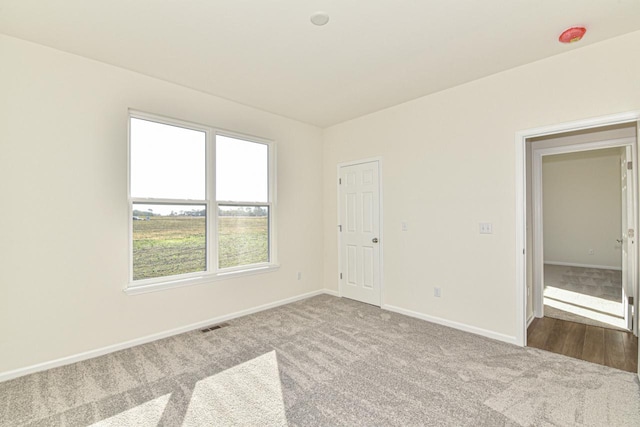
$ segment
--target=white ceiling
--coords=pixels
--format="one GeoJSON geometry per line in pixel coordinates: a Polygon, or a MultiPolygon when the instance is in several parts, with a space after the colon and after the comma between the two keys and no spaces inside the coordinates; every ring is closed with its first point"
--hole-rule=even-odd
{"type": "Polygon", "coordinates": [[[0,32],[132,70],[322,127],[328,126],[497,72],[640,29],[640,0],[268,0],[0,0],[0,32]],[[557,42],[558,33],[574,24],[588,27],[587,36],[579,43],[565,46],[557,42]],[[323,27],[313,26],[309,20],[310,14],[320,10],[327,12],[332,20],[323,27]]]}

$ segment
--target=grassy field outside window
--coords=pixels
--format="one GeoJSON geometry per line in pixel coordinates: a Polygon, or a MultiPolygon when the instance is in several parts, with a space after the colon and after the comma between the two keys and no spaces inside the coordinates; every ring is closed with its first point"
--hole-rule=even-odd
{"type": "MultiPolygon", "coordinates": [[[[206,271],[206,234],[205,229],[206,221],[205,217],[179,216],[151,216],[148,220],[144,217],[133,221],[133,279],[138,280],[196,272],[206,271]]],[[[220,269],[268,262],[268,216],[221,216],[218,220],[218,240],[219,244],[218,265],[220,269]]]]}

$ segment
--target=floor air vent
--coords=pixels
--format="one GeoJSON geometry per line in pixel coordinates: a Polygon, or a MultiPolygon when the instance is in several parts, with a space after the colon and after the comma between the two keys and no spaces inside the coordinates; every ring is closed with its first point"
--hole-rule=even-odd
{"type": "Polygon", "coordinates": [[[220,324],[219,324],[204,328],[205,329],[201,329],[201,332],[204,333],[219,329],[225,327],[229,325],[226,323],[222,323],[220,324]]]}

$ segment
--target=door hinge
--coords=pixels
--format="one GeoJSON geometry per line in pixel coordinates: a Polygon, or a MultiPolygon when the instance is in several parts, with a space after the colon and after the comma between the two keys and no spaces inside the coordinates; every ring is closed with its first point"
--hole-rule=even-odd
{"type": "Polygon", "coordinates": [[[342,225],[338,225],[339,229],[339,232],[342,232],[342,225]]]}
{"type": "Polygon", "coordinates": [[[525,249],[524,248],[522,252],[524,256],[525,253],[525,249]]]}
{"type": "Polygon", "coordinates": [[[342,273],[340,273],[340,279],[342,279],[342,273]]]}
{"type": "Polygon", "coordinates": [[[339,185],[341,185],[341,178],[339,178],[339,185]]]}
{"type": "Polygon", "coordinates": [[[628,170],[632,170],[633,166],[633,162],[632,161],[628,161],[627,164],[627,168],[628,170]]]}

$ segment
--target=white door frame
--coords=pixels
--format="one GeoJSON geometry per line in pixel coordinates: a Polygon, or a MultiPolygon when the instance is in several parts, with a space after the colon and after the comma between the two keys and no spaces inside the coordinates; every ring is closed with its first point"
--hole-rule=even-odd
{"type": "Polygon", "coordinates": [[[340,195],[340,188],[339,181],[341,174],[341,168],[365,163],[378,162],[379,216],[379,273],[380,295],[380,307],[384,306],[384,302],[383,257],[383,247],[385,242],[383,232],[383,193],[382,186],[383,180],[382,157],[372,157],[363,159],[338,163],[337,168],[336,186],[337,190],[337,219],[336,228],[338,248],[338,272],[337,276],[338,286],[338,295],[342,298],[342,280],[339,278],[342,271],[342,236],[338,226],[341,222],[341,211],[342,203],[340,195]]]}
{"type": "MultiPolygon", "coordinates": [[[[626,123],[637,123],[640,119],[640,111],[628,112],[547,126],[516,132],[515,138],[515,192],[516,210],[515,233],[515,264],[516,275],[515,279],[516,313],[516,345],[526,346],[526,335],[527,323],[526,308],[527,304],[526,285],[526,228],[526,139],[554,134],[626,123]]],[[[638,309],[638,297],[634,303],[638,309]]]]}
{"type": "MultiPolygon", "coordinates": [[[[533,208],[532,212],[533,218],[533,247],[534,253],[532,259],[533,277],[532,292],[534,317],[542,317],[544,313],[543,302],[544,279],[543,222],[543,192],[542,169],[543,157],[551,155],[563,154],[602,149],[624,147],[630,146],[632,151],[632,159],[636,159],[636,138],[626,137],[579,144],[572,144],[547,148],[532,148],[532,198],[533,208]]],[[[637,209],[633,209],[634,213],[631,219],[631,228],[637,231],[637,209]]],[[[637,206],[636,185],[634,185],[632,196],[632,205],[637,206]]],[[[637,168],[633,168],[632,181],[637,182],[637,168]]],[[[629,268],[634,268],[637,263],[633,263],[629,268]]]]}

